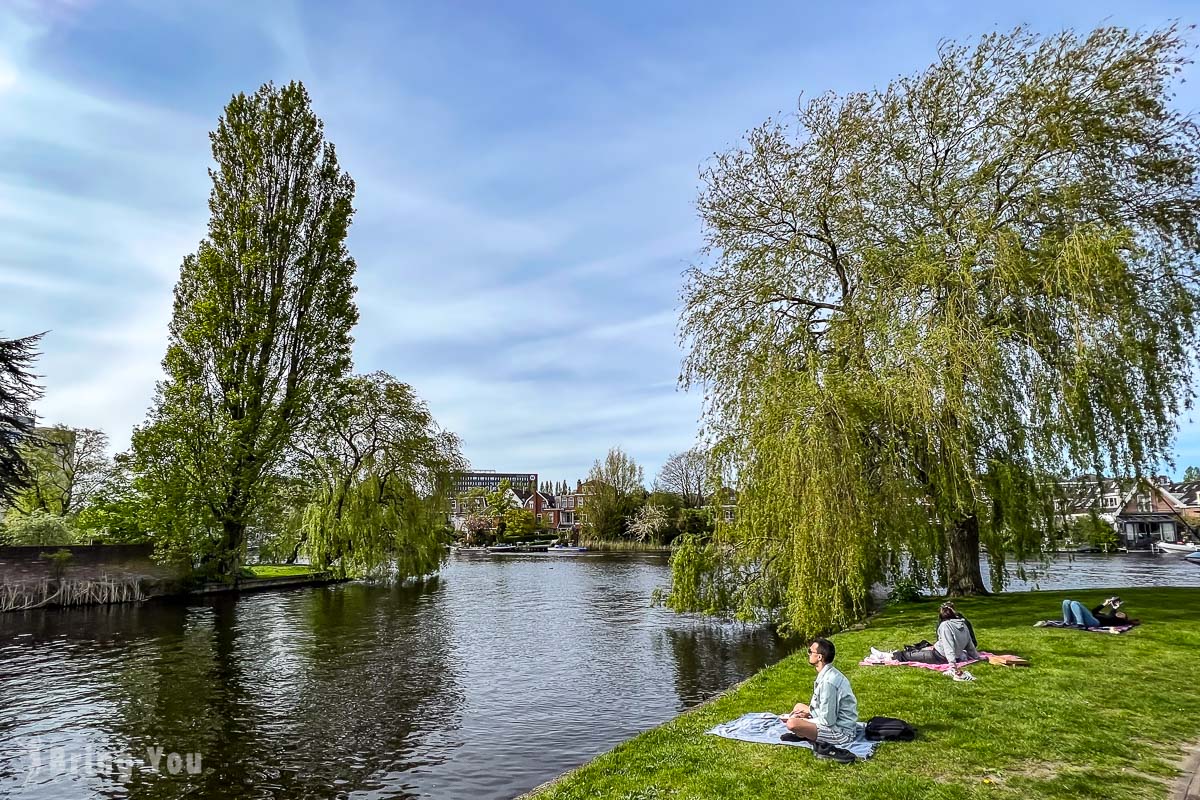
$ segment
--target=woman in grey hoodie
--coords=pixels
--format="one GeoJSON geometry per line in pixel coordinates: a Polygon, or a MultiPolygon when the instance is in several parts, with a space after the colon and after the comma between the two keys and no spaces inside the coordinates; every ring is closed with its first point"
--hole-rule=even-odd
{"type": "Polygon", "coordinates": [[[944,603],[939,610],[939,623],[937,631],[937,642],[932,645],[916,645],[892,652],[882,651],[872,648],[872,657],[891,660],[935,664],[950,664],[950,674],[959,676],[958,664],[965,661],[972,661],[980,658],[976,645],[973,629],[968,621],[959,614],[950,603],[944,603]]]}

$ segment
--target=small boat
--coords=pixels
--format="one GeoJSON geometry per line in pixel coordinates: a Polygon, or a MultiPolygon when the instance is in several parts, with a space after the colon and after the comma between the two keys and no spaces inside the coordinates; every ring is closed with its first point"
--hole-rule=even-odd
{"type": "Polygon", "coordinates": [[[1200,551],[1197,551],[1185,556],[1184,560],[1200,565],[1200,551]]]}
{"type": "Polygon", "coordinates": [[[491,553],[502,553],[513,552],[517,550],[516,545],[495,545],[487,548],[487,551],[491,553]]]}
{"type": "Polygon", "coordinates": [[[574,553],[587,552],[588,548],[585,546],[569,546],[555,545],[547,548],[547,552],[554,553],[574,553]]]}
{"type": "Polygon", "coordinates": [[[1200,544],[1190,543],[1172,543],[1159,541],[1155,543],[1156,547],[1163,552],[1186,555],[1191,553],[1200,552],[1200,544]]]}
{"type": "Polygon", "coordinates": [[[488,550],[485,546],[456,546],[451,548],[452,553],[464,555],[487,554],[488,550]]]}

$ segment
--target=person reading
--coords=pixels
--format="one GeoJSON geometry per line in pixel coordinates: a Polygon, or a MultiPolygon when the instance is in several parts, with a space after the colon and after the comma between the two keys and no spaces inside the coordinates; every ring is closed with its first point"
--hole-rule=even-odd
{"type": "Polygon", "coordinates": [[[1123,602],[1119,596],[1114,596],[1107,599],[1101,604],[1089,610],[1082,602],[1067,599],[1062,602],[1062,624],[1086,627],[1109,627],[1140,624],[1138,620],[1131,620],[1125,612],[1120,610],[1123,602]]]}

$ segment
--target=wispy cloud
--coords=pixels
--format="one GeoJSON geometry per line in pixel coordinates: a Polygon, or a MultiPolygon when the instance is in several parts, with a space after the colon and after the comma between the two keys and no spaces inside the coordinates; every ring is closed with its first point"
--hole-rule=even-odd
{"type": "MultiPolygon", "coordinates": [[[[43,419],[104,428],[121,447],[149,404],[163,351],[177,266],[206,231],[210,129],[228,96],[272,80],[303,79],[358,190],[350,246],[357,261],[361,320],[354,346],[358,370],[386,369],[417,388],[443,424],[461,434],[468,457],[481,468],[536,470],[551,478],[581,478],[594,458],[619,443],[646,465],[649,479],[667,454],[692,445],[700,400],[675,388],[680,358],[674,335],[680,273],[698,258],[701,236],[694,209],[699,164],[769,115],[792,110],[800,93],[866,88],[928,63],[939,40],[1027,22],[1045,31],[1110,21],[1142,28],[1190,11],[1182,1],[1129,6],[1113,0],[1056,7],[1024,0],[980,11],[934,4],[902,7],[879,3],[825,8],[773,2],[742,7],[708,1],[627,8],[571,4],[463,9],[437,4],[331,5],[297,0],[277,3],[11,0],[0,8],[0,328],[6,336],[50,329],[39,364],[46,386],[43,419]]],[[[1181,436],[1181,460],[1200,452],[1200,429],[1186,421],[1181,436]]],[[[1194,108],[1199,102],[1190,82],[1179,103],[1194,108]]]]}

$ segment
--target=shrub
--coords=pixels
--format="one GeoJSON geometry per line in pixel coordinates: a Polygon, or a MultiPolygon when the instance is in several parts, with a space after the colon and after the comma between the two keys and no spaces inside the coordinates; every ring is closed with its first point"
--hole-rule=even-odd
{"type": "Polygon", "coordinates": [[[917,576],[907,575],[899,578],[893,585],[889,594],[889,601],[894,602],[913,602],[923,598],[923,583],[917,576]]]}
{"type": "Polygon", "coordinates": [[[6,538],[8,544],[18,546],[57,546],[76,544],[76,533],[64,517],[41,510],[37,510],[28,515],[24,515],[11,511],[6,518],[6,538]]]}

